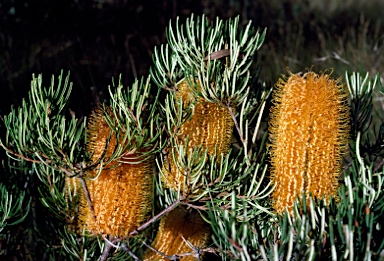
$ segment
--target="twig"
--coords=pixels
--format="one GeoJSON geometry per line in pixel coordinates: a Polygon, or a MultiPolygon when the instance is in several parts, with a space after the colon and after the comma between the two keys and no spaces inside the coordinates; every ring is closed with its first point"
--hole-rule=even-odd
{"type": "Polygon", "coordinates": [[[175,255],[169,256],[163,253],[149,245],[144,241],[143,240],[143,244],[151,250],[162,256],[164,258],[166,258],[170,260],[176,260],[174,261],[178,260],[178,257],[175,255]]]}
{"type": "Polygon", "coordinates": [[[199,261],[202,259],[200,259],[201,253],[201,249],[195,246],[189,241],[184,238],[184,236],[181,237],[182,239],[188,246],[189,247],[193,250],[194,254],[192,253],[187,253],[178,255],[181,257],[182,256],[192,256],[197,257],[195,258],[199,261]]]}
{"type": "MultiPolygon", "coordinates": [[[[44,155],[41,156],[47,160],[44,161],[31,159],[21,154],[19,154],[10,149],[6,147],[5,147],[3,143],[0,143],[0,144],[7,152],[26,161],[34,163],[46,164],[48,165],[52,163],[53,162],[49,158],[44,155]]],[[[83,177],[78,177],[82,185],[87,201],[92,213],[95,220],[96,220],[96,217],[94,209],[91,200],[87,186],[83,177]]],[[[56,166],[56,169],[63,172],[69,176],[70,177],[71,177],[75,176],[73,172],[71,172],[65,168],[60,166],[56,166]]],[[[51,184],[51,180],[48,180],[50,184],[51,184]]]]}
{"type": "Polygon", "coordinates": [[[110,241],[106,236],[104,239],[106,242],[107,243],[115,248],[120,249],[118,248],[122,248],[114,243],[117,243],[121,241],[121,239],[119,238],[113,238],[113,236],[111,240],[115,241],[114,242],[110,241]]]}
{"type": "Polygon", "coordinates": [[[182,238],[185,242],[195,253],[189,253],[191,252],[186,253],[176,254],[172,254],[172,256],[169,256],[162,252],[156,249],[149,245],[144,241],[143,244],[151,250],[162,256],[164,258],[168,259],[172,261],[176,261],[180,259],[182,257],[188,256],[192,256],[197,258],[197,260],[200,260],[200,255],[199,253],[201,252],[200,249],[194,249],[196,248],[192,245],[191,245],[189,241],[185,240],[185,239],[183,236],[182,238]]]}
{"type": "Polygon", "coordinates": [[[83,177],[78,177],[78,178],[80,181],[82,185],[83,190],[87,200],[88,205],[90,209],[94,219],[96,222],[96,217],[94,208],[89,194],[89,189],[88,191],[87,185],[83,177]]]}
{"type": "Polygon", "coordinates": [[[228,240],[231,245],[235,248],[236,248],[237,251],[242,252],[243,252],[243,250],[239,244],[233,239],[229,237],[228,236],[228,240]]]}
{"type": "Polygon", "coordinates": [[[138,261],[141,261],[141,259],[136,256],[128,247],[125,243],[123,243],[120,248],[127,252],[132,258],[138,261]]]}
{"type": "Polygon", "coordinates": [[[28,158],[21,154],[19,154],[8,148],[2,143],[0,143],[1,146],[9,153],[26,161],[34,163],[41,163],[41,161],[40,160],[36,160],[29,158],[28,158]]]}
{"type": "Polygon", "coordinates": [[[374,172],[378,171],[378,169],[384,165],[384,158],[379,164],[379,165],[374,168],[373,172],[376,173],[374,172]]]}
{"type": "MultiPolygon", "coordinates": [[[[162,252],[156,249],[149,245],[144,241],[143,240],[143,244],[151,250],[162,256],[162,257],[170,260],[173,261],[179,260],[182,257],[188,256],[192,256],[196,258],[198,261],[202,260],[200,259],[201,253],[205,252],[205,249],[201,249],[192,245],[191,243],[182,236],[181,237],[182,239],[187,245],[189,247],[193,250],[193,253],[190,252],[177,254],[172,254],[172,256],[169,256],[162,252]]],[[[211,252],[213,253],[215,252],[210,249],[207,249],[207,252],[211,252]]]]}
{"type": "Polygon", "coordinates": [[[241,131],[235,115],[230,104],[226,104],[225,106],[227,107],[230,113],[233,120],[238,133],[242,143],[243,144],[244,152],[246,159],[247,165],[249,166],[251,165],[248,154],[247,147],[247,142],[243,136],[242,132],[241,131]]]}
{"type": "Polygon", "coordinates": [[[243,136],[241,132],[236,118],[231,106],[230,105],[226,105],[226,106],[228,109],[234,122],[236,128],[242,142],[244,144],[245,141],[243,136]]]}
{"type": "Polygon", "coordinates": [[[139,234],[142,231],[148,227],[159,219],[163,216],[171,211],[175,208],[180,204],[181,200],[184,200],[184,197],[183,199],[179,200],[181,199],[176,200],[175,202],[170,205],[165,209],[137,228],[131,232],[130,233],[129,235],[132,236],[139,234]]]}
{"type": "MultiPolygon", "coordinates": [[[[40,156],[46,159],[45,160],[45,161],[31,159],[21,154],[19,154],[10,149],[6,147],[5,147],[3,143],[0,143],[1,146],[9,153],[26,161],[34,163],[46,164],[48,165],[52,163],[52,160],[47,157],[48,156],[42,155],[40,156]]],[[[81,174],[79,177],[76,177],[80,180],[85,195],[90,209],[94,219],[96,222],[96,217],[94,209],[86,183],[81,174]]],[[[56,166],[55,168],[60,171],[66,174],[67,176],[72,177],[76,175],[65,168],[60,166],[56,166]]],[[[48,176],[48,181],[51,187],[51,182],[48,176]]]]}
{"type": "Polygon", "coordinates": [[[230,50],[228,49],[224,49],[214,52],[210,53],[209,55],[204,58],[204,61],[213,60],[219,59],[225,57],[230,56],[230,50]]]}
{"type": "Polygon", "coordinates": [[[102,255],[100,259],[100,261],[104,261],[108,258],[110,250],[113,247],[117,249],[121,249],[128,253],[134,260],[141,261],[141,259],[136,256],[128,247],[126,243],[123,242],[120,247],[114,243],[117,243],[121,241],[121,238],[115,238],[112,243],[106,236],[104,239],[105,243],[106,242],[104,250],[102,255]]]}
{"type": "Polygon", "coordinates": [[[208,207],[204,206],[197,206],[187,202],[183,203],[182,201],[181,205],[182,204],[195,209],[204,211],[208,210],[208,207]]]}
{"type": "Polygon", "coordinates": [[[107,243],[105,243],[103,252],[100,258],[100,261],[104,261],[108,259],[109,253],[113,245],[114,247],[116,246],[105,237],[104,240],[107,243]]]}
{"type": "MultiPolygon", "coordinates": [[[[6,152],[11,154],[28,162],[44,164],[48,165],[52,163],[52,159],[51,161],[47,156],[43,155],[39,155],[44,158],[45,158],[45,161],[37,160],[30,158],[27,157],[21,154],[19,154],[8,148],[2,143],[0,143],[0,144],[6,151],[6,152]]],[[[77,175],[65,168],[60,166],[55,166],[51,168],[64,172],[67,175],[71,177],[77,175]]]]}

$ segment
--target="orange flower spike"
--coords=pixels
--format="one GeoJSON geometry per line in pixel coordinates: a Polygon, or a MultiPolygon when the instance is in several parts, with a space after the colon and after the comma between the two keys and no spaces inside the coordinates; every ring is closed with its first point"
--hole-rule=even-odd
{"type": "MultiPolygon", "coordinates": [[[[125,237],[145,220],[146,216],[152,205],[152,185],[153,163],[151,159],[143,162],[123,162],[113,161],[103,167],[98,177],[93,180],[86,180],[89,194],[94,210],[94,216],[91,210],[84,194],[81,196],[79,206],[79,229],[84,229],[94,234],[108,234],[114,236],[118,236],[125,237]]],[[[92,160],[95,162],[105,153],[104,157],[107,159],[111,157],[116,146],[116,136],[106,121],[104,111],[100,108],[96,108],[90,118],[88,126],[88,150],[92,156],[92,160]],[[107,149],[106,147],[108,138],[109,142],[107,149]]],[[[87,173],[88,177],[95,177],[100,170],[96,169],[87,173]]]]}
{"type": "MultiPolygon", "coordinates": [[[[177,135],[177,142],[180,144],[184,144],[188,136],[189,141],[187,151],[189,151],[195,147],[202,146],[202,150],[207,150],[208,155],[213,156],[216,152],[216,155],[225,154],[229,152],[234,124],[230,112],[225,106],[218,104],[205,101],[202,97],[195,98],[192,90],[187,81],[183,80],[177,87],[176,98],[181,99],[186,107],[190,103],[195,102],[193,116],[186,122],[182,125],[177,135]]],[[[182,170],[178,170],[176,165],[171,159],[169,163],[170,170],[163,169],[165,176],[163,180],[167,187],[177,190],[180,184],[184,184],[185,175],[182,170]]],[[[181,190],[184,190],[184,186],[181,186],[181,190]]]]}
{"type": "MultiPolygon", "coordinates": [[[[177,254],[193,253],[193,251],[183,239],[183,238],[194,246],[200,248],[204,248],[206,247],[210,237],[210,229],[208,224],[203,220],[198,212],[192,210],[188,210],[180,206],[169,213],[161,219],[158,231],[156,237],[152,243],[152,247],[165,255],[170,256],[177,254]]],[[[161,255],[150,249],[147,249],[143,258],[143,260],[169,260],[161,255]]],[[[179,259],[183,261],[194,260],[198,260],[194,255],[188,255],[179,259]]]]}
{"type": "MultiPolygon", "coordinates": [[[[208,149],[208,154],[213,155],[216,150],[218,155],[222,154],[227,154],[230,148],[230,144],[234,125],[230,112],[225,106],[205,101],[203,97],[198,97],[195,105],[194,114],[190,120],[183,124],[179,132],[180,139],[181,141],[189,135],[190,142],[189,146],[194,147],[199,145],[203,145],[203,149],[208,149]]],[[[189,102],[194,102],[193,92],[185,79],[181,84],[178,85],[178,90],[175,97],[182,99],[186,107],[189,102]]]]}
{"type": "Polygon", "coordinates": [[[276,85],[273,95],[274,104],[271,110],[269,128],[270,136],[271,174],[272,180],[276,185],[273,195],[273,208],[280,214],[287,209],[291,211],[294,202],[297,197],[301,197],[304,191],[307,195],[311,192],[314,197],[322,199],[323,195],[327,198],[337,196],[338,182],[341,171],[341,163],[343,154],[347,152],[349,133],[349,117],[348,96],[343,86],[339,84],[339,80],[332,80],[329,75],[318,75],[313,72],[308,72],[303,75],[293,74],[286,80],[280,79],[276,85]]]}

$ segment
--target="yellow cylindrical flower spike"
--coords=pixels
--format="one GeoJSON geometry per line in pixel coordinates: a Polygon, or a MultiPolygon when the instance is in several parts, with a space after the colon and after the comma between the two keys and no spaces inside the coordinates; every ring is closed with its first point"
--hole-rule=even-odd
{"type": "MultiPolygon", "coordinates": [[[[186,150],[188,153],[194,148],[198,146],[202,146],[202,150],[207,150],[208,155],[213,156],[216,152],[216,155],[225,154],[229,153],[234,124],[229,110],[224,106],[217,103],[208,102],[202,97],[194,98],[192,88],[185,79],[177,86],[176,98],[181,99],[186,107],[190,103],[196,102],[195,103],[192,117],[182,125],[177,134],[177,143],[183,146],[188,138],[188,142],[186,150]]],[[[181,189],[184,190],[184,183],[185,173],[177,167],[170,156],[169,165],[163,169],[164,176],[163,181],[167,187],[177,190],[180,184],[182,184],[181,189]]],[[[196,88],[200,88],[199,84],[196,88]]]]}
{"type": "MultiPolygon", "coordinates": [[[[80,200],[78,217],[80,229],[84,229],[93,234],[98,234],[109,235],[119,237],[125,237],[143,222],[152,205],[153,177],[153,159],[140,162],[119,162],[115,160],[104,166],[97,178],[86,180],[86,183],[94,211],[93,213],[87,201],[86,194],[82,193],[80,200]]],[[[104,154],[105,159],[111,157],[117,144],[115,133],[113,132],[105,119],[104,111],[98,107],[93,113],[90,118],[88,126],[88,139],[89,137],[88,149],[92,156],[92,160],[95,162],[104,154]],[[106,145],[109,138],[109,145],[106,145]]],[[[86,174],[89,177],[97,176],[98,168],[86,174]]],[[[137,149],[136,155],[130,154],[130,158],[134,158],[139,155],[141,149],[137,149]]]]}
{"type": "Polygon", "coordinates": [[[349,117],[348,96],[342,84],[337,80],[332,80],[329,75],[323,74],[319,75],[313,72],[308,72],[303,75],[293,74],[287,79],[279,79],[273,94],[273,106],[271,110],[269,128],[270,135],[271,175],[272,180],[276,187],[272,195],[274,208],[279,215],[286,210],[291,211],[294,201],[305,192],[307,196],[311,193],[315,197],[321,199],[324,195],[326,199],[337,196],[337,192],[343,154],[347,151],[349,134],[349,117]]]}
{"type": "MultiPolygon", "coordinates": [[[[194,254],[192,248],[184,241],[186,240],[193,246],[201,249],[206,247],[210,237],[210,229],[208,224],[201,218],[200,214],[192,209],[188,210],[180,206],[169,213],[161,219],[158,232],[152,244],[152,247],[165,255],[170,256],[177,254],[184,254],[189,253],[194,254]]],[[[168,260],[168,259],[156,252],[148,248],[144,256],[143,260],[151,261],[160,260],[168,260]]],[[[185,261],[192,260],[198,260],[196,256],[192,255],[186,255],[179,259],[185,261]]]]}

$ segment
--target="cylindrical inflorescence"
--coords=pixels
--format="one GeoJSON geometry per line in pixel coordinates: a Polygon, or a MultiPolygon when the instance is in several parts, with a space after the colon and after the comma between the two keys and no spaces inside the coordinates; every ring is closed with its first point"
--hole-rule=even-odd
{"type": "MultiPolygon", "coordinates": [[[[188,154],[193,150],[191,149],[201,146],[202,150],[206,150],[209,156],[217,155],[219,159],[221,154],[228,154],[232,137],[234,123],[227,107],[221,104],[206,101],[204,98],[200,97],[195,98],[191,87],[185,79],[177,86],[176,99],[181,99],[186,107],[187,105],[194,103],[193,116],[183,124],[177,133],[176,140],[177,144],[184,145],[188,139],[188,142],[186,150],[188,154]]],[[[185,187],[185,180],[186,175],[183,169],[178,168],[177,164],[170,158],[168,167],[165,163],[165,167],[163,170],[164,175],[163,180],[166,186],[175,190],[177,190],[180,186],[183,191],[185,187]]],[[[200,88],[197,82],[197,88],[200,88]]],[[[175,152],[176,157],[179,156],[175,152]]]]}
{"type": "Polygon", "coordinates": [[[329,75],[323,74],[319,75],[313,72],[307,72],[302,76],[298,74],[293,74],[287,79],[279,79],[273,94],[273,106],[271,110],[269,128],[270,135],[271,175],[272,180],[276,187],[273,193],[273,206],[277,213],[281,214],[286,210],[291,211],[295,200],[305,193],[320,199],[332,197],[336,198],[343,154],[347,152],[349,133],[349,110],[347,93],[338,80],[332,80],[329,75]]]}
{"type": "MultiPolygon", "coordinates": [[[[153,176],[153,171],[154,163],[152,158],[139,161],[140,154],[140,148],[128,156],[136,160],[126,161],[113,160],[103,166],[101,163],[107,161],[113,154],[123,134],[116,136],[116,132],[112,130],[105,117],[105,113],[103,109],[97,107],[93,112],[89,120],[88,127],[88,150],[91,155],[92,162],[99,162],[98,167],[86,173],[85,181],[92,206],[92,208],[89,203],[86,194],[81,187],[76,190],[81,191],[80,200],[78,208],[78,226],[79,230],[84,230],[94,234],[106,234],[117,237],[125,237],[143,222],[144,222],[152,206],[153,176]],[[94,179],[91,178],[99,175],[94,179]]],[[[108,112],[112,120],[113,120],[112,114],[108,112]]],[[[77,181],[79,187],[81,182],[77,181]]]]}

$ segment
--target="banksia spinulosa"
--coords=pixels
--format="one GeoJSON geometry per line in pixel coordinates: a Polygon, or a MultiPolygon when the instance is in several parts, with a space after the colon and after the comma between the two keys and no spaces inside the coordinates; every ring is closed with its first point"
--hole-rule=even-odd
{"type": "MultiPolygon", "coordinates": [[[[151,247],[166,255],[171,256],[177,254],[184,254],[189,253],[193,254],[193,249],[184,241],[188,241],[193,247],[202,248],[206,247],[210,237],[210,229],[208,224],[201,218],[200,214],[192,209],[187,209],[183,207],[178,207],[161,219],[158,231],[151,247]]],[[[148,249],[145,254],[143,260],[153,261],[156,260],[169,260],[151,249],[148,249]]],[[[179,259],[185,261],[190,260],[199,260],[195,255],[185,255],[179,259]]]]}
{"type": "Polygon", "coordinates": [[[307,195],[311,194],[320,199],[324,196],[328,198],[337,196],[338,182],[341,171],[342,156],[347,151],[349,132],[349,110],[346,91],[339,81],[330,79],[329,75],[324,74],[318,75],[313,72],[308,72],[303,75],[293,74],[287,79],[279,79],[273,94],[274,105],[271,109],[269,129],[270,134],[271,176],[276,187],[273,193],[273,208],[280,214],[286,210],[291,211],[295,199],[302,196],[303,191],[307,195]]]}
{"type": "MultiPolygon", "coordinates": [[[[189,152],[194,148],[198,146],[202,146],[202,151],[207,150],[208,155],[212,156],[215,155],[228,154],[233,131],[234,123],[228,108],[220,104],[206,101],[204,98],[194,96],[192,88],[185,79],[177,87],[176,98],[182,100],[185,107],[195,102],[192,117],[182,125],[177,134],[176,141],[177,144],[182,145],[188,140],[186,151],[189,152]]],[[[167,187],[177,190],[180,184],[184,184],[181,188],[183,191],[185,186],[184,182],[185,174],[183,170],[179,169],[173,160],[171,159],[168,166],[163,169],[164,176],[163,180],[167,187]]],[[[197,84],[197,88],[201,87],[197,84]]]]}
{"type": "MultiPolygon", "coordinates": [[[[153,163],[151,159],[147,159],[143,161],[135,160],[128,161],[124,159],[124,162],[113,160],[103,166],[98,178],[86,180],[88,191],[93,207],[93,212],[87,201],[86,194],[82,193],[80,200],[78,217],[80,229],[84,229],[93,234],[107,234],[113,236],[125,237],[143,222],[152,205],[152,183],[153,163]]],[[[92,157],[93,162],[97,162],[101,156],[107,161],[112,155],[117,145],[116,133],[112,131],[106,120],[104,111],[100,108],[95,109],[89,120],[88,129],[88,139],[89,137],[88,149],[92,157]],[[108,146],[106,141],[109,140],[108,146]]],[[[139,148],[134,152],[129,153],[130,158],[140,158],[140,150],[139,148]]],[[[88,178],[96,176],[99,170],[97,167],[96,169],[87,174],[88,178]]],[[[110,116],[113,114],[108,112],[110,116]]]]}

